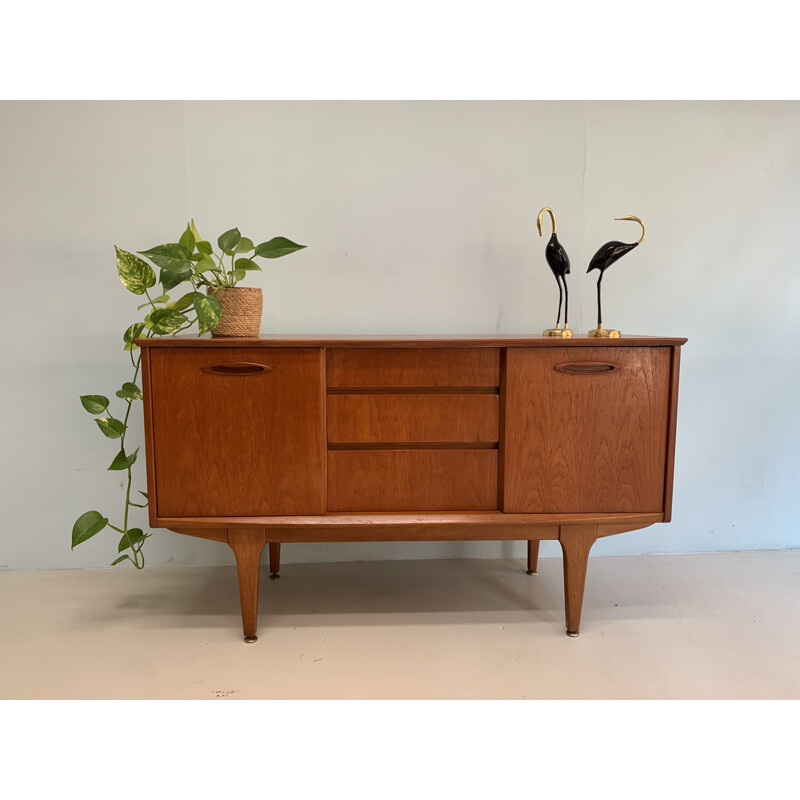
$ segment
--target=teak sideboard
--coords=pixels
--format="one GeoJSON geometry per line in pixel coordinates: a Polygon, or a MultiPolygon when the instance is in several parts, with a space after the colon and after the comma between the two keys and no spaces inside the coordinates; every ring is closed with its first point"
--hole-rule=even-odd
{"type": "Polygon", "coordinates": [[[271,575],[278,576],[281,542],[469,540],[527,540],[529,574],[536,574],[539,540],[559,540],[563,552],[567,634],[578,635],[589,550],[598,538],[670,521],[681,338],[556,339],[537,336],[336,337],[288,336],[245,339],[185,338],[141,339],[150,525],[229,544],[236,557],[245,641],[256,641],[260,557],[268,543],[271,575]]]}

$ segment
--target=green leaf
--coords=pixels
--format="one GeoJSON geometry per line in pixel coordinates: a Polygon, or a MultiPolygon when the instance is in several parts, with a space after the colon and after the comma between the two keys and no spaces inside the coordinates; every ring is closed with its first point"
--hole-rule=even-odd
{"type": "Polygon", "coordinates": [[[266,258],[276,258],[284,256],[305,248],[306,246],[297,244],[284,237],[276,237],[255,247],[255,256],[260,256],[266,258]]]}
{"type": "Polygon", "coordinates": [[[78,518],[74,524],[72,531],[72,550],[76,546],[92,537],[105,528],[109,521],[108,518],[103,517],[99,512],[93,510],[85,513],[78,518]]]}
{"type": "Polygon", "coordinates": [[[260,266],[250,259],[246,258],[240,258],[235,260],[235,267],[239,269],[247,270],[251,271],[255,270],[258,271],[262,271],[260,266]]]}
{"type": "Polygon", "coordinates": [[[191,219],[189,227],[193,235],[196,242],[203,240],[197,228],[193,219],[191,219]]]}
{"type": "Polygon", "coordinates": [[[233,271],[234,278],[237,282],[243,280],[246,276],[246,271],[242,268],[235,268],[233,271]]]}
{"type": "Polygon", "coordinates": [[[213,296],[208,296],[196,291],[193,301],[194,307],[197,314],[198,327],[200,334],[215,329],[222,317],[222,307],[219,300],[213,296]]]}
{"type": "Polygon", "coordinates": [[[181,297],[180,299],[172,303],[170,303],[168,307],[178,311],[182,311],[192,306],[193,304],[194,292],[189,292],[181,297]]]}
{"type": "Polygon", "coordinates": [[[128,530],[127,536],[123,533],[118,546],[118,551],[120,553],[129,548],[144,541],[147,537],[140,528],[134,528],[128,530]]]}
{"type": "Polygon", "coordinates": [[[211,243],[206,241],[197,241],[196,243],[197,249],[201,254],[206,255],[212,255],[213,249],[211,243]]]}
{"type": "Polygon", "coordinates": [[[135,323],[128,328],[123,335],[123,339],[126,345],[133,345],[133,347],[125,349],[133,349],[137,347],[134,343],[135,339],[139,338],[144,328],[144,323],[135,323]]]}
{"type": "Polygon", "coordinates": [[[121,389],[116,392],[116,396],[122,399],[138,400],[142,400],[143,398],[142,392],[136,384],[131,382],[124,382],[121,389]]]}
{"type": "Polygon", "coordinates": [[[85,410],[91,414],[95,415],[103,413],[108,408],[109,400],[107,397],[99,395],[86,395],[79,398],[85,410]]]}
{"type": "Polygon", "coordinates": [[[209,256],[205,256],[197,263],[196,263],[194,268],[196,273],[201,273],[218,269],[218,264],[209,256]]]}
{"type": "Polygon", "coordinates": [[[254,249],[254,244],[252,240],[246,237],[242,237],[236,246],[235,251],[237,253],[246,253],[254,249]]]}
{"type": "Polygon", "coordinates": [[[137,459],[138,448],[131,454],[126,456],[124,449],[121,449],[107,469],[111,471],[116,470],[125,470],[134,464],[137,459]]]}
{"type": "Polygon", "coordinates": [[[160,273],[160,281],[164,289],[168,291],[172,289],[189,278],[192,274],[192,267],[191,264],[183,272],[172,272],[162,269],[160,273]]]}
{"type": "Polygon", "coordinates": [[[125,430],[125,425],[119,420],[112,418],[107,418],[103,417],[95,420],[100,429],[107,438],[113,439],[120,438],[123,434],[125,430]]]}
{"type": "Polygon", "coordinates": [[[143,495],[145,498],[149,500],[148,495],[146,492],[140,491],[138,492],[143,495]]]}
{"type": "Polygon", "coordinates": [[[223,252],[229,255],[233,254],[241,238],[240,232],[238,228],[234,228],[222,234],[218,239],[218,245],[223,252]]]}
{"type": "Polygon", "coordinates": [[[167,271],[179,274],[186,271],[187,267],[191,269],[190,252],[182,244],[174,243],[169,243],[152,248],[147,251],[139,251],[140,255],[146,256],[158,266],[167,271]]]}
{"type": "Polygon", "coordinates": [[[187,225],[187,228],[180,238],[179,243],[184,246],[190,255],[195,249],[195,238],[193,234],[189,225],[187,225]]]}
{"type": "Polygon", "coordinates": [[[155,333],[159,335],[164,335],[173,333],[183,326],[187,321],[187,317],[181,313],[173,309],[167,308],[153,310],[149,316],[149,320],[155,333]]]}
{"type": "Polygon", "coordinates": [[[121,281],[126,288],[134,294],[141,295],[156,282],[154,270],[145,261],[130,253],[115,246],[117,270],[121,281]]]}
{"type": "Polygon", "coordinates": [[[118,564],[126,560],[133,562],[133,561],[128,554],[119,557],[112,561],[110,565],[113,566],[118,564]]]}

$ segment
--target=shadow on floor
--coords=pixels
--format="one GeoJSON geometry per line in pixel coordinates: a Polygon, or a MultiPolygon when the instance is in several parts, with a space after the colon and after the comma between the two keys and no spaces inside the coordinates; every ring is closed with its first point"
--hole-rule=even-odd
{"type": "MultiPolygon", "coordinates": [[[[270,580],[267,567],[262,565],[259,612],[262,624],[302,626],[326,625],[441,624],[445,614],[449,623],[474,622],[477,618],[510,622],[515,617],[552,623],[563,618],[561,559],[542,559],[538,576],[527,576],[523,560],[441,560],[294,564],[283,565],[280,580],[270,580]]],[[[182,626],[239,625],[240,611],[235,567],[186,567],[170,570],[168,587],[160,580],[156,588],[133,584],[122,587],[107,609],[94,612],[93,622],[113,624],[120,613],[153,618],[154,625],[182,626]]]]}

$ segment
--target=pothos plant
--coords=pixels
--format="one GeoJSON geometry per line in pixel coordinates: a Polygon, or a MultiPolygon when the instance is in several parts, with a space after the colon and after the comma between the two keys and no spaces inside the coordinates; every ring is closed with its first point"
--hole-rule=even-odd
{"type": "Polygon", "coordinates": [[[135,295],[144,295],[148,300],[136,308],[140,311],[147,309],[143,319],[128,326],[123,335],[124,351],[128,353],[133,371],[132,377],[115,394],[123,403],[121,416],[115,417],[110,410],[111,401],[105,395],[84,395],[79,397],[84,409],[93,416],[98,427],[106,438],[119,441],[119,450],[107,470],[127,472],[127,484],[122,519],[119,525],[113,525],[107,517],[95,510],[87,511],[78,518],[72,529],[72,548],[88,540],[107,527],[120,534],[117,557],[111,562],[112,566],[129,560],[138,570],[144,567],[143,543],[151,534],[130,525],[130,508],[147,508],[148,494],[142,490],[133,496],[146,502],[141,503],[132,498],[133,479],[132,469],[137,460],[139,447],[131,452],[126,446],[129,419],[133,405],[144,398],[137,383],[142,359],[136,338],[174,335],[189,329],[196,323],[199,334],[213,330],[222,319],[222,306],[214,294],[219,288],[232,288],[245,278],[248,271],[260,271],[261,267],[252,259],[256,257],[274,259],[305,248],[281,236],[256,245],[236,228],[225,232],[217,240],[220,253],[215,252],[210,242],[202,238],[192,219],[177,243],[163,244],[138,253],[159,268],[162,293],[152,298],[150,291],[157,283],[154,267],[139,256],[115,246],[117,271],[122,284],[135,295]],[[167,293],[182,285],[192,289],[173,301],[167,293]]]}

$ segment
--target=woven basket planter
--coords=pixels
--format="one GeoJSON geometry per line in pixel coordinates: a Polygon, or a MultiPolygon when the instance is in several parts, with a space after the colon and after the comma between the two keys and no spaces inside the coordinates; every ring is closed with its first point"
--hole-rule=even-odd
{"type": "Polygon", "coordinates": [[[222,317],[217,327],[211,331],[212,337],[250,337],[259,336],[263,304],[263,297],[261,288],[220,288],[214,294],[221,304],[222,308],[222,317]]]}

